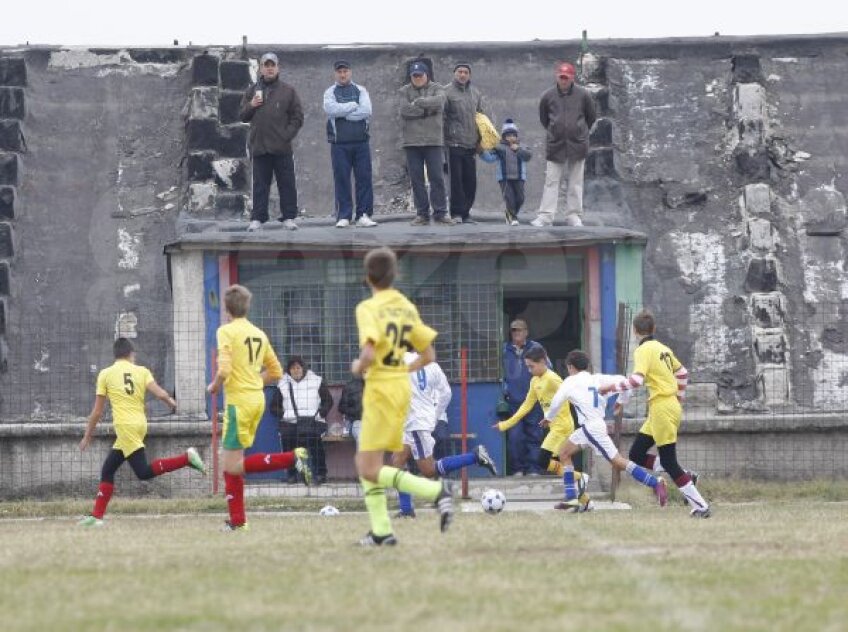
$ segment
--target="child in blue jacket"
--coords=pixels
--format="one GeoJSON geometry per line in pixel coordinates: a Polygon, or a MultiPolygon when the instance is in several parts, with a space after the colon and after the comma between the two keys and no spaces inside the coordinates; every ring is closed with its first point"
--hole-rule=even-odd
{"type": "Polygon", "coordinates": [[[519,143],[518,128],[512,119],[506,119],[502,128],[501,141],[496,147],[481,154],[481,158],[486,162],[498,164],[496,176],[501,188],[506,207],[505,214],[507,224],[515,227],[519,224],[517,216],[525,200],[524,188],[526,179],[526,164],[532,157],[531,150],[519,143]]]}

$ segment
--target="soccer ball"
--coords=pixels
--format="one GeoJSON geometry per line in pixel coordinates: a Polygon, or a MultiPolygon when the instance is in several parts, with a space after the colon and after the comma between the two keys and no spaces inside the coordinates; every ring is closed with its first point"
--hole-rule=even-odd
{"type": "Polygon", "coordinates": [[[340,511],[335,507],[331,505],[327,505],[319,510],[319,515],[326,517],[331,517],[340,515],[340,511]]]}
{"type": "Polygon", "coordinates": [[[481,504],[485,512],[491,514],[496,514],[502,511],[506,503],[505,495],[500,490],[490,489],[485,491],[481,497],[481,504]]]}

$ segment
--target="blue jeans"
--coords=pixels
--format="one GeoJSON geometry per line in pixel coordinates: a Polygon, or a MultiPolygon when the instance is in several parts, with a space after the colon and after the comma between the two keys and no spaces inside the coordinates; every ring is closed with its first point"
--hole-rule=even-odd
{"type": "Polygon", "coordinates": [[[365,215],[371,216],[373,212],[373,200],[372,167],[369,141],[362,142],[331,144],[331,158],[334,177],[337,219],[353,220],[353,205],[351,185],[351,171],[355,180],[356,206],[356,220],[365,215]]]}
{"type": "MultiPolygon", "coordinates": [[[[522,472],[527,473],[542,473],[539,463],[539,453],[545,430],[538,425],[543,417],[543,412],[537,404],[526,417],[507,432],[507,436],[511,469],[512,473],[522,472]]],[[[510,414],[514,414],[519,406],[510,404],[510,414]]]]}

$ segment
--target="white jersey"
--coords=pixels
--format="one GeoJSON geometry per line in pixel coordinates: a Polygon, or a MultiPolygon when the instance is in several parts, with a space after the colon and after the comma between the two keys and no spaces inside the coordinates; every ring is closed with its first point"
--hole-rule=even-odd
{"type": "MultiPolygon", "coordinates": [[[[405,425],[405,432],[423,430],[432,433],[438,420],[445,418],[447,408],[451,400],[452,392],[446,376],[441,368],[437,363],[433,362],[414,373],[410,373],[411,387],[411,399],[410,410],[405,425]]],[[[408,365],[416,358],[417,354],[407,353],[404,359],[408,365]]]]}
{"type": "Polygon", "coordinates": [[[554,419],[562,406],[569,402],[574,406],[577,416],[575,420],[579,425],[595,424],[599,423],[605,425],[605,414],[608,400],[615,396],[615,393],[607,396],[599,394],[601,388],[621,382],[626,377],[618,375],[593,374],[586,371],[581,371],[566,378],[560,386],[552,400],[550,407],[546,415],[546,419],[554,419]]]}

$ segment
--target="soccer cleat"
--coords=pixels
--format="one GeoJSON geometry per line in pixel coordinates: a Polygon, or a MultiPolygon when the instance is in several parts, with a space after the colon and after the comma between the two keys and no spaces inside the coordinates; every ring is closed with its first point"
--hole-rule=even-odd
{"type": "Polygon", "coordinates": [[[442,478],[442,488],[434,503],[435,506],[440,516],[440,529],[442,533],[446,532],[453,520],[454,515],[453,500],[453,485],[451,481],[442,478]]]}
{"type": "Polygon", "coordinates": [[[398,519],[415,519],[416,517],[414,510],[411,512],[398,511],[396,514],[394,514],[393,518],[398,519]]]}
{"type": "Polygon", "coordinates": [[[224,527],[222,528],[222,532],[248,532],[250,529],[248,523],[246,523],[239,525],[234,525],[229,521],[225,521],[224,527]]]}
{"type": "Polygon", "coordinates": [[[709,506],[703,509],[699,509],[695,508],[690,511],[690,517],[695,518],[700,518],[705,519],[711,517],[711,510],[709,506]]]}
{"type": "Polygon", "coordinates": [[[656,487],[653,490],[661,507],[666,507],[668,500],[668,492],[666,484],[664,478],[658,478],[656,487]]]}
{"type": "Polygon", "coordinates": [[[554,505],[554,509],[574,513],[584,513],[592,511],[596,508],[591,498],[584,503],[582,503],[578,500],[562,501],[554,505]]]}
{"type": "Polygon", "coordinates": [[[398,544],[397,540],[393,534],[389,534],[382,536],[377,536],[369,531],[363,538],[359,540],[357,544],[362,547],[371,548],[369,547],[388,546],[394,546],[398,544]]]}
{"type": "Polygon", "coordinates": [[[82,527],[103,527],[104,523],[103,519],[99,519],[91,515],[89,515],[80,520],[77,524],[82,527]]]}
{"type": "Polygon", "coordinates": [[[375,221],[368,215],[362,215],[356,222],[356,227],[366,227],[364,228],[376,227],[379,223],[375,221]]]}
{"type": "Polygon", "coordinates": [[[198,452],[194,447],[190,447],[186,450],[186,454],[188,458],[189,466],[194,469],[200,472],[201,474],[206,475],[207,471],[205,465],[198,452]]]}
{"type": "Polygon", "coordinates": [[[484,445],[480,444],[475,448],[475,455],[478,465],[486,469],[494,476],[498,476],[496,464],[489,454],[484,445]]]}
{"type": "Polygon", "coordinates": [[[335,225],[336,228],[345,228],[350,226],[350,220],[346,219],[339,219],[335,225]]]}
{"type": "Polygon", "coordinates": [[[302,475],[307,486],[312,486],[312,472],[309,463],[309,454],[307,449],[302,447],[294,448],[295,459],[296,457],[295,466],[296,470],[302,475]]]}

